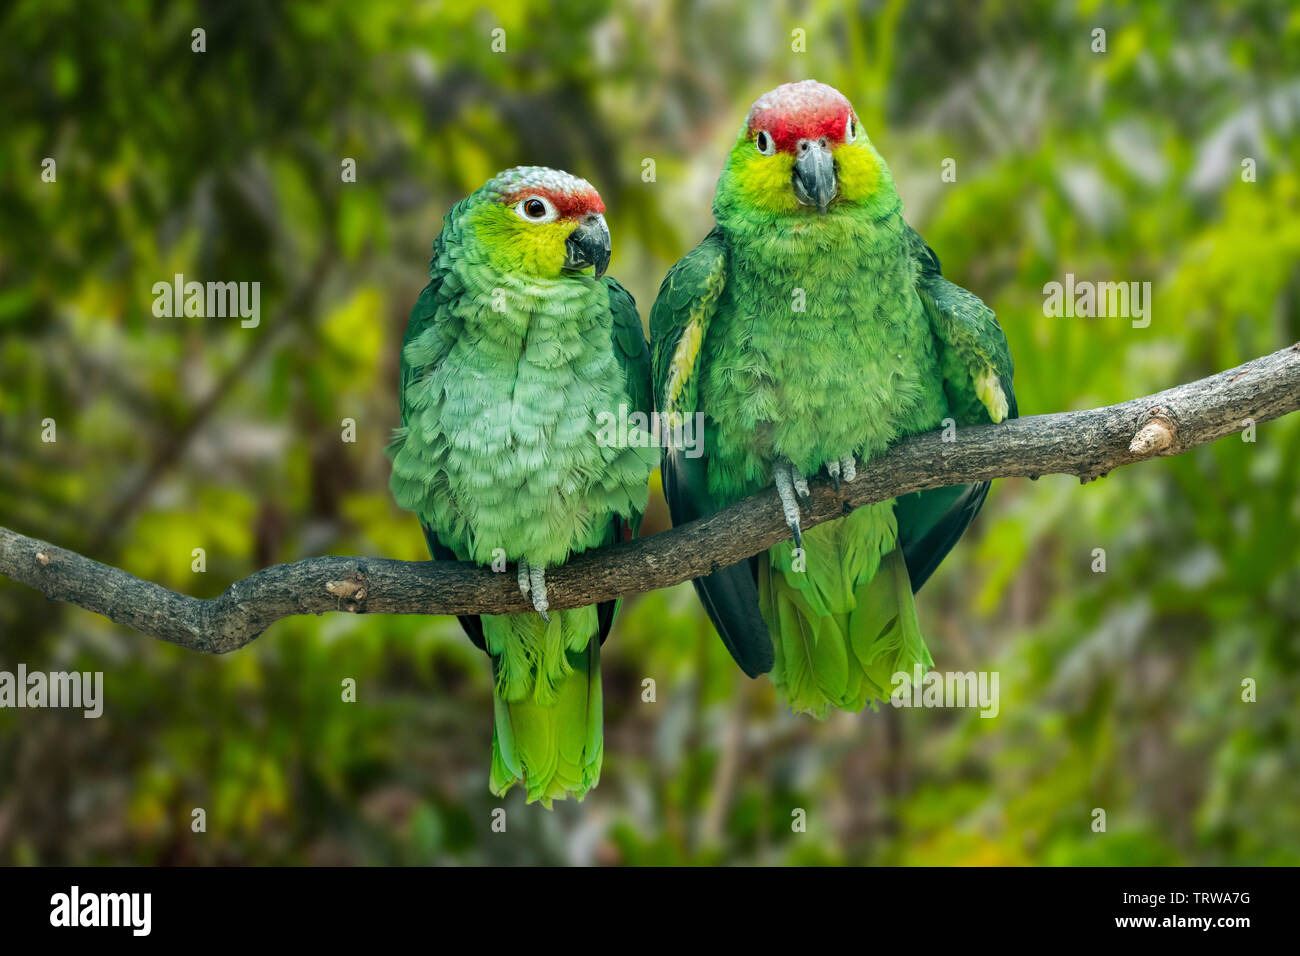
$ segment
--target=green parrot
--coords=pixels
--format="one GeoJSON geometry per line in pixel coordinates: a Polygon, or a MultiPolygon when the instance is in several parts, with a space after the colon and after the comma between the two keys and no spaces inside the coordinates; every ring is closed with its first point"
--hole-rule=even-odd
{"type": "Polygon", "coordinates": [[[891,696],[894,675],[933,665],[919,629],[913,596],[956,542],[984,503],[987,482],[933,490],[871,505],[802,533],[799,513],[809,477],[824,469],[835,484],[854,481],[858,468],[903,436],[938,428],[950,417],[958,425],[1000,421],[1017,414],[1008,346],[994,315],[977,297],[943,278],[937,256],[906,222],[890,170],[872,145],[847,98],[831,87],[811,80],[779,86],[753,103],[720,177],[713,206],[716,227],[666,275],[650,316],[657,409],[674,426],[686,415],[704,423],[703,454],[691,457],[672,447],[663,458],[664,489],[675,524],[698,518],[775,483],[794,540],[695,581],[701,600],[730,653],[750,677],[767,672],[792,709],[824,718],[832,707],[853,711],[891,696]]]}
{"type": "Polygon", "coordinates": [[[419,516],[432,556],[500,566],[505,559],[516,563],[518,584],[538,613],[460,617],[469,638],[490,656],[494,679],[494,731],[490,789],[499,796],[520,782],[529,802],[585,796],[598,780],[603,754],[599,652],[617,611],[617,602],[549,613],[545,572],[576,553],[636,535],[647,499],[649,476],[658,463],[658,449],[637,429],[621,447],[608,439],[608,424],[622,415],[653,413],[649,351],[634,300],[606,271],[611,248],[602,199],[588,182],[558,170],[521,166],[501,173],[451,209],[433,246],[429,281],[412,310],[401,353],[401,424],[390,447],[391,489],[398,504],[419,516]]]}

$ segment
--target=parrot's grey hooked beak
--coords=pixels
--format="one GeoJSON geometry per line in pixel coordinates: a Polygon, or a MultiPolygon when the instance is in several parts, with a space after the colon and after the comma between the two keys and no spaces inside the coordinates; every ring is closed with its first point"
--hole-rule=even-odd
{"type": "Polygon", "coordinates": [[[799,202],[805,205],[816,206],[820,213],[824,214],[830,202],[835,198],[838,188],[833,155],[823,142],[805,139],[798,142],[793,177],[793,188],[799,202]]]}
{"type": "Polygon", "coordinates": [[[597,279],[603,275],[609,263],[611,252],[611,241],[610,234],[603,215],[592,213],[585,216],[567,238],[564,269],[578,271],[592,265],[597,279]]]}

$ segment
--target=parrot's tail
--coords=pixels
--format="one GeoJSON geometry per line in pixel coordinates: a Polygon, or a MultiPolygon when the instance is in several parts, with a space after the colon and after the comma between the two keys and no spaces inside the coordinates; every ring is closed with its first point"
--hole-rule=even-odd
{"type": "Polygon", "coordinates": [[[551,612],[549,624],[535,614],[482,617],[485,639],[493,661],[495,722],[490,787],[493,793],[501,797],[517,783],[523,785],[529,802],[540,801],[549,809],[553,800],[571,797],[581,800],[599,779],[603,752],[602,700],[599,657],[600,645],[596,607],[551,612]]]}
{"type": "Polygon", "coordinates": [[[855,712],[891,696],[894,675],[904,671],[910,678],[917,663],[924,671],[933,664],[920,632],[908,573],[899,544],[892,500],[858,509],[847,516],[803,532],[804,555],[798,556],[789,542],[770,549],[766,560],[760,560],[758,579],[761,610],[773,640],[775,661],[770,677],[793,710],[825,719],[831,707],[855,712]]]}

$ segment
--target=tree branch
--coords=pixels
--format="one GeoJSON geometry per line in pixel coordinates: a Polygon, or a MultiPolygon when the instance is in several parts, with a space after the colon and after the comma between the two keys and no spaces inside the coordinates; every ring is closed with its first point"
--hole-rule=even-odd
{"type": "MultiPolygon", "coordinates": [[[[826,479],[811,481],[811,507],[805,511],[805,529],[861,506],[924,489],[995,478],[1070,473],[1087,482],[1120,466],[1149,458],[1177,454],[1300,409],[1300,348],[1299,344],[1227,371],[1146,397],[1096,409],[1037,416],[958,430],[954,442],[935,432],[906,438],[868,465],[837,494],[826,479]]],[[[513,575],[455,562],[406,562],[380,558],[325,556],[269,567],[233,584],[219,597],[203,600],[185,596],[70,551],[0,527],[0,572],[58,601],[74,604],[148,635],[205,653],[224,653],[246,645],[277,620],[291,615],[337,611],[377,613],[454,614],[530,612],[513,575]]],[[[571,608],[670,586],[755,555],[789,536],[776,493],[769,488],[718,513],[662,533],[582,554],[546,574],[551,608],[571,608]]]]}

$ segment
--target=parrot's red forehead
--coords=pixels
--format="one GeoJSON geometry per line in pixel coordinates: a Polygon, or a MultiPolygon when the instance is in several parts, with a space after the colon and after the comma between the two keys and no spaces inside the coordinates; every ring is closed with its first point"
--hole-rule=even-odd
{"type": "Polygon", "coordinates": [[[517,167],[499,174],[493,184],[503,203],[512,204],[530,196],[540,196],[550,201],[561,218],[576,218],[593,213],[602,215],[605,211],[605,206],[596,190],[585,180],[562,171],[543,167],[517,167]]]}
{"type": "Polygon", "coordinates": [[[837,143],[843,141],[848,120],[854,113],[848,99],[831,86],[812,80],[778,86],[761,97],[752,106],[747,119],[748,134],[752,136],[764,129],[772,136],[778,151],[793,151],[800,139],[819,139],[823,137],[837,143]]]}
{"type": "Polygon", "coordinates": [[[606,211],[604,203],[593,187],[582,191],[566,191],[543,187],[518,189],[507,194],[504,198],[507,203],[514,203],[531,196],[540,196],[549,200],[555,208],[560,218],[579,218],[591,213],[602,214],[606,211]]]}

